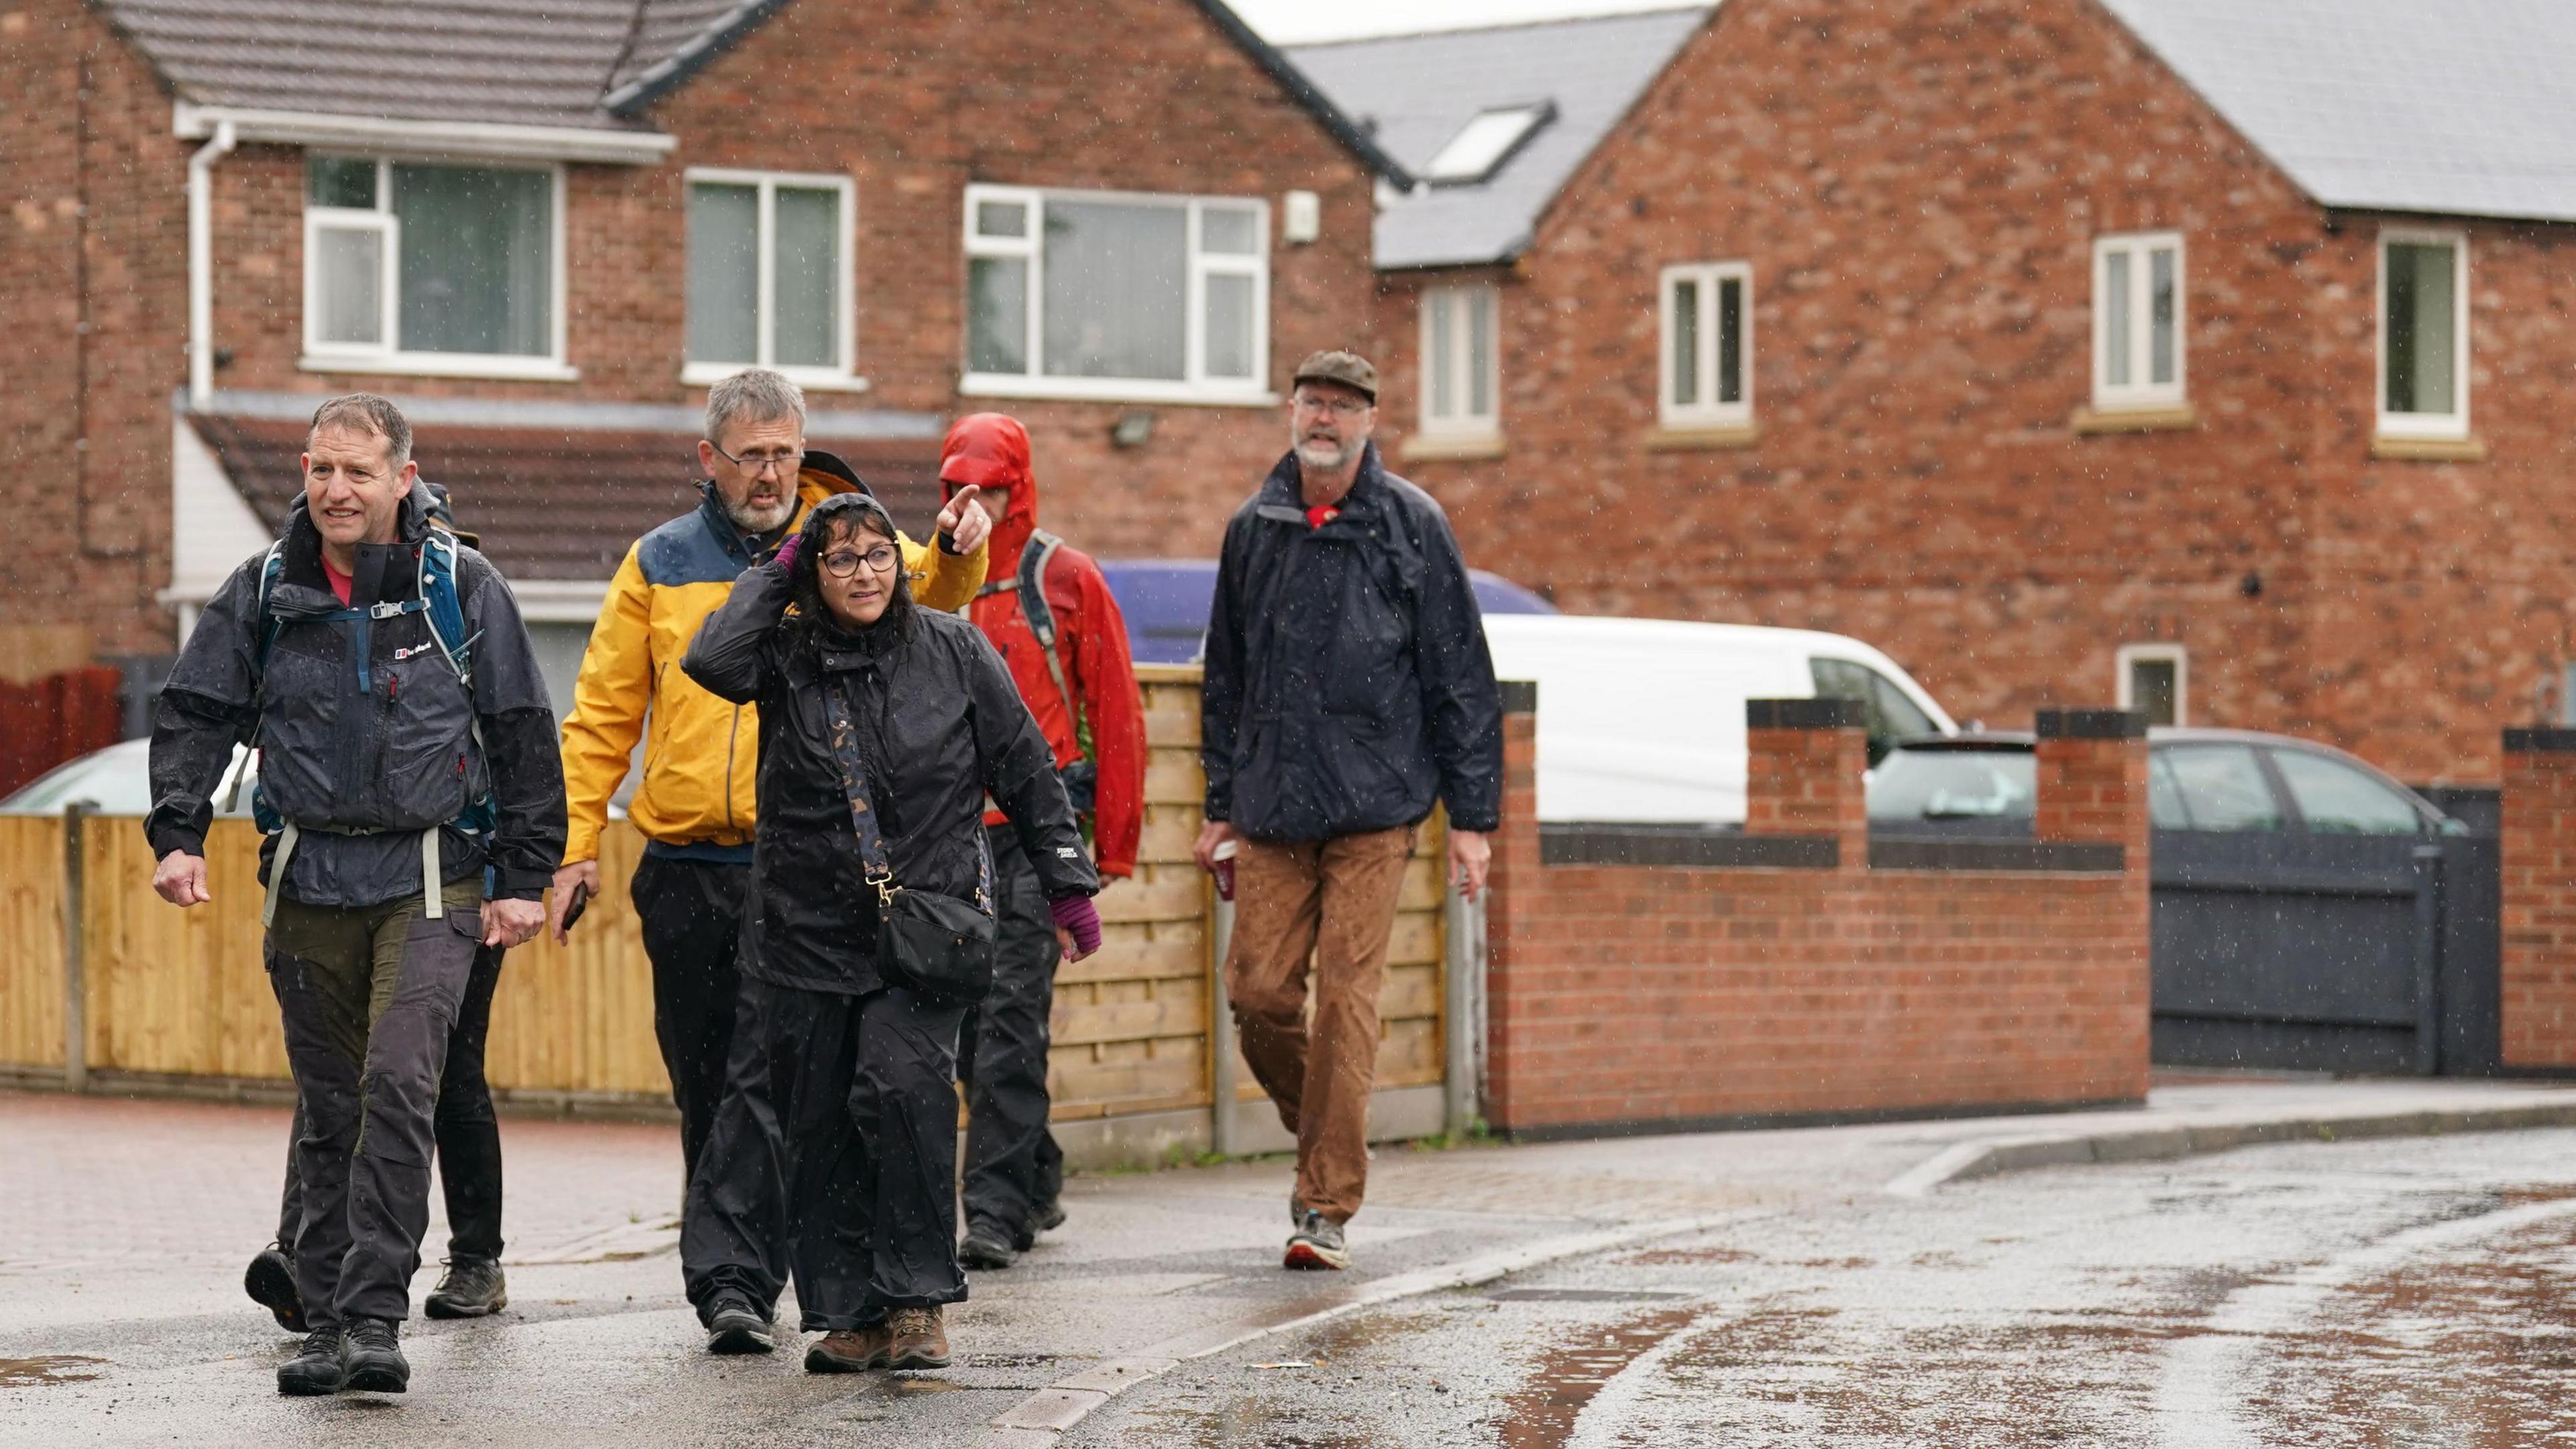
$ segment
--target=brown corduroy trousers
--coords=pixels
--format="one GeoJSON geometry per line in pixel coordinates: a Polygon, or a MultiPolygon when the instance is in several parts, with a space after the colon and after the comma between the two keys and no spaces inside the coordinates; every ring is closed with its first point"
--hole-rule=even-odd
{"type": "Polygon", "coordinates": [[[1236,863],[1236,912],[1226,966],[1226,983],[1244,1057],[1298,1143],[1297,1199],[1335,1222],[1346,1221],[1361,1207],[1367,1169],[1367,1113],[1380,1036],[1379,1001],[1403,875],[1415,841],[1415,827],[1399,828],[1314,842],[1241,842],[1236,863]],[[1311,1027],[1305,1017],[1311,956],[1315,999],[1311,1027]]]}

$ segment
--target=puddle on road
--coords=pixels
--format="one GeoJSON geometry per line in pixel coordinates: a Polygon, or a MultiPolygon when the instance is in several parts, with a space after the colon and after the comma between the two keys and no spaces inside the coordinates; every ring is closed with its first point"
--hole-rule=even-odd
{"type": "Polygon", "coordinates": [[[1579,1415],[1607,1383],[1640,1356],[1700,1317],[1701,1309],[1663,1309],[1601,1328],[1586,1327],[1572,1331],[1573,1341],[1535,1364],[1527,1387],[1506,1399],[1506,1416],[1498,1428],[1499,1442],[1507,1449],[1558,1449],[1569,1441],[1579,1415]]]}
{"type": "Polygon", "coordinates": [[[0,1358],[0,1388],[36,1387],[91,1380],[100,1376],[92,1367],[107,1362],[102,1358],[80,1355],[47,1355],[25,1358],[0,1358]]]}
{"type": "Polygon", "coordinates": [[[1703,1295],[1684,1291],[1660,1290],[1550,1288],[1516,1288],[1496,1291],[1486,1295],[1493,1302],[1619,1303],[1686,1299],[1703,1295]]]}
{"type": "Polygon", "coordinates": [[[1640,1267],[1718,1265],[1753,1261],[1759,1256],[1746,1250],[1722,1247],[1660,1249],[1638,1252],[1617,1260],[1619,1265],[1640,1267]]]}

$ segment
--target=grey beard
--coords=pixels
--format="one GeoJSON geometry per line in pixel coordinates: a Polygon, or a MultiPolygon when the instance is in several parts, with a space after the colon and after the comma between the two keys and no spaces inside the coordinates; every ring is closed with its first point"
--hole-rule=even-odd
{"type": "Polygon", "coordinates": [[[1354,447],[1339,446],[1318,441],[1306,440],[1295,443],[1294,452],[1301,465],[1328,472],[1335,471],[1345,466],[1356,451],[1354,447]]]}
{"type": "Polygon", "coordinates": [[[796,501],[792,496],[765,510],[755,509],[747,505],[738,506],[729,502],[724,504],[725,515],[737,528],[748,534],[765,534],[783,526],[793,514],[796,501]]]}

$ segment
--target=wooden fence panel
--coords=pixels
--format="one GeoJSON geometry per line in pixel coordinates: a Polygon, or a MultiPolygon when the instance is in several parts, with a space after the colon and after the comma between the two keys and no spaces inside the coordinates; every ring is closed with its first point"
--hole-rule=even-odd
{"type": "Polygon", "coordinates": [[[184,910],[164,903],[149,889],[155,858],[135,818],[102,816],[84,822],[84,960],[88,1064],[92,1069],[234,1078],[283,1079],[289,1075],[275,1005],[264,964],[257,865],[260,837],[248,820],[216,820],[206,841],[210,902],[184,910]]]}
{"type": "Polygon", "coordinates": [[[65,853],[62,821],[57,817],[0,817],[0,1065],[59,1068],[64,1065],[64,909],[65,853]]]}
{"type": "Polygon", "coordinates": [[[509,952],[499,979],[486,1058],[487,1078],[495,1087],[515,1090],[668,1097],[670,1086],[654,1035],[651,969],[629,893],[630,879],[642,853],[643,839],[627,822],[613,820],[602,834],[600,849],[601,888],[562,948],[549,935],[509,952]]]}

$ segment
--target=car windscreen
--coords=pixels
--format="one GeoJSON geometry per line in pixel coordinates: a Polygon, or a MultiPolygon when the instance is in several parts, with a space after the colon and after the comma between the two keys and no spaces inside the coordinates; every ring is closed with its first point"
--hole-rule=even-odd
{"type": "Polygon", "coordinates": [[[1874,822],[2031,818],[2035,810],[2035,759],[2028,751],[1929,749],[1898,749],[1888,754],[1868,779],[1867,813],[1874,822]]]}

